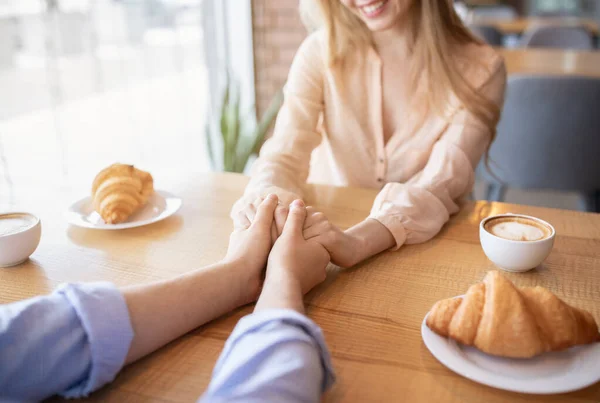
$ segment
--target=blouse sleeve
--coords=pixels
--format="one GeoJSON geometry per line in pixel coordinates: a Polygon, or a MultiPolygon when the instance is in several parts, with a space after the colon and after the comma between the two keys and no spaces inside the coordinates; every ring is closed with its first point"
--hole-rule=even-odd
{"type": "Polygon", "coordinates": [[[263,197],[270,193],[275,193],[284,201],[291,201],[302,196],[302,187],[308,178],[311,153],[321,143],[321,136],[317,129],[318,122],[324,107],[323,88],[325,63],[321,44],[322,34],[317,32],[308,37],[300,47],[292,64],[284,92],[284,102],[277,118],[273,137],[266,142],[253,168],[252,178],[242,198],[233,207],[232,216],[244,207],[247,202],[252,202],[258,197],[263,197]]]}
{"type": "MultiPolygon", "coordinates": [[[[466,109],[462,107],[455,115],[445,131],[435,144],[425,168],[405,183],[388,183],[377,196],[371,211],[370,218],[377,220],[389,229],[396,241],[395,250],[405,243],[410,244],[425,242],[437,234],[448,220],[450,216],[459,210],[458,200],[470,192],[474,183],[474,172],[491,139],[490,129],[466,109]]],[[[506,72],[503,60],[498,58],[492,69],[492,73],[480,88],[482,94],[502,108],[506,83],[506,72]]]]}

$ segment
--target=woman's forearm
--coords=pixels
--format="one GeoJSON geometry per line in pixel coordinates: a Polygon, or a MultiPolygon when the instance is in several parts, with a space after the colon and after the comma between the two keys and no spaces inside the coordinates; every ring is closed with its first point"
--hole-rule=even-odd
{"type": "Polygon", "coordinates": [[[382,224],[378,221],[373,219],[367,219],[344,231],[350,238],[354,240],[353,245],[348,252],[352,254],[352,265],[357,264],[368,258],[391,248],[395,246],[395,240],[391,232],[382,224]]]}
{"type": "Polygon", "coordinates": [[[172,279],[149,284],[125,288],[123,292],[129,310],[131,322],[135,334],[125,363],[130,363],[150,353],[178,337],[225,313],[256,299],[259,289],[258,279],[254,280],[240,263],[220,263],[200,269],[172,279]]]}

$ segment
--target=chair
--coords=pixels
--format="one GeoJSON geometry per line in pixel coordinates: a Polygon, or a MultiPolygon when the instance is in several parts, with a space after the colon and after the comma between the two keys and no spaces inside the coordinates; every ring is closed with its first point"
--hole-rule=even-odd
{"type": "Polygon", "coordinates": [[[516,75],[509,77],[504,109],[498,128],[497,138],[490,150],[490,165],[493,176],[482,162],[477,169],[478,175],[487,182],[486,199],[494,201],[502,201],[507,187],[526,189],[569,191],[578,192],[582,197],[582,210],[600,212],[600,106],[600,79],[581,77],[522,76],[516,75]]]}
{"type": "Polygon", "coordinates": [[[518,14],[515,8],[511,6],[505,5],[495,5],[493,6],[482,6],[474,8],[470,11],[470,15],[473,20],[474,21],[490,19],[500,20],[511,20],[517,18],[518,14]]]}
{"type": "Polygon", "coordinates": [[[594,41],[592,36],[586,28],[582,26],[548,26],[544,27],[532,28],[524,34],[522,41],[522,47],[529,47],[556,48],[591,50],[594,48],[594,41]]]}
{"type": "Polygon", "coordinates": [[[486,42],[492,46],[503,46],[504,36],[499,30],[492,26],[480,25],[470,25],[469,27],[472,32],[478,37],[486,42]]]}

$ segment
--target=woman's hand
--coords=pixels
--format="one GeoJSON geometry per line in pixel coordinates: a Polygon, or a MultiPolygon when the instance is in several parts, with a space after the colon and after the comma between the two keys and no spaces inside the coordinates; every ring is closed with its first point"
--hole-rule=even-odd
{"type": "Polygon", "coordinates": [[[278,205],[278,199],[276,195],[270,195],[265,199],[257,199],[252,205],[252,209],[247,211],[252,214],[247,223],[243,220],[234,227],[234,231],[231,235],[227,253],[224,259],[224,263],[232,263],[243,265],[251,276],[251,279],[260,282],[261,275],[263,270],[266,266],[268,256],[273,244],[272,231],[275,224],[275,219],[274,215],[278,205]]]}
{"type": "Polygon", "coordinates": [[[351,267],[359,262],[358,257],[358,253],[362,246],[359,239],[348,234],[330,222],[324,213],[318,211],[313,207],[307,207],[308,214],[305,223],[303,234],[305,239],[315,241],[322,245],[329,252],[332,263],[345,268],[351,267]]]}
{"type": "Polygon", "coordinates": [[[370,257],[394,246],[395,241],[390,231],[376,220],[368,219],[344,231],[330,222],[324,214],[311,207],[307,207],[308,216],[305,222],[304,233],[305,240],[314,240],[324,246],[330,254],[332,262],[340,267],[347,268],[353,266],[370,257]]]}

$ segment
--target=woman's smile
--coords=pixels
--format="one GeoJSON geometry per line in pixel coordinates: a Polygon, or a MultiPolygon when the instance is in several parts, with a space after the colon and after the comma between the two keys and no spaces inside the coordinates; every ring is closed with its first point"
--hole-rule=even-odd
{"type": "Polygon", "coordinates": [[[382,14],[385,10],[386,5],[388,4],[388,0],[377,0],[361,6],[357,6],[363,16],[369,18],[375,18],[382,14]]]}
{"type": "Polygon", "coordinates": [[[345,7],[363,21],[367,25],[368,29],[374,32],[387,30],[396,25],[403,17],[412,5],[415,0],[339,0],[345,7]]]}

